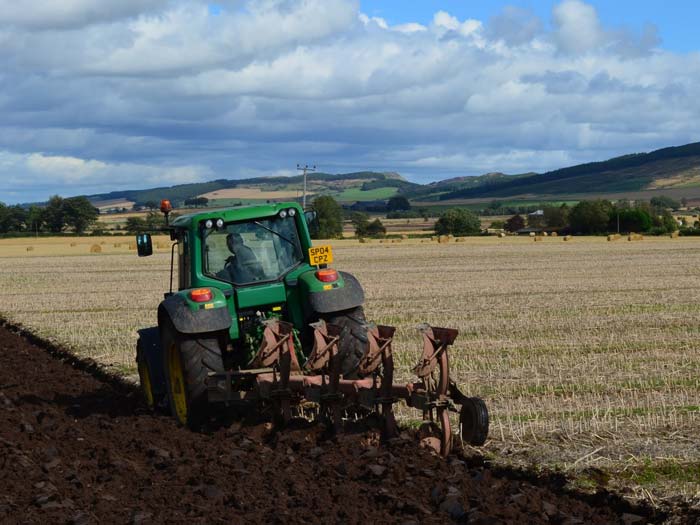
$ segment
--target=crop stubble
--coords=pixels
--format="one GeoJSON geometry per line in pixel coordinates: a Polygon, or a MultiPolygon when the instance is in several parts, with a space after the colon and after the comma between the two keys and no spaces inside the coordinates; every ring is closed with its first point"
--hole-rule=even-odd
{"type": "MultiPolygon", "coordinates": [[[[624,471],[661,459],[697,469],[699,424],[700,360],[696,345],[700,307],[700,242],[693,239],[648,239],[640,243],[608,242],[601,238],[577,238],[566,244],[556,237],[537,244],[526,238],[475,238],[459,244],[427,244],[414,241],[397,244],[359,244],[349,241],[333,241],[337,268],[354,273],[365,286],[367,317],[378,323],[398,326],[394,347],[399,364],[398,381],[410,380],[410,370],[418,356],[419,339],[413,328],[420,321],[461,330],[450,359],[453,375],[469,394],[485,397],[492,413],[491,440],[486,448],[500,458],[580,469],[603,467],[624,471]]],[[[0,312],[40,335],[68,346],[76,353],[97,359],[123,373],[132,373],[136,329],[155,322],[156,308],[168,283],[169,256],[165,253],[138,260],[133,252],[123,254],[2,257],[5,240],[0,245],[0,312]]],[[[698,492],[698,483],[670,481],[674,491],[690,495],[698,492]]]]}

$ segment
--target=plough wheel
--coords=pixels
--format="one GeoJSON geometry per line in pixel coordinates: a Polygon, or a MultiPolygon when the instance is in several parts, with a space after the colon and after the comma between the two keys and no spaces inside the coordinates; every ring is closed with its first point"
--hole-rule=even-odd
{"type": "Polygon", "coordinates": [[[465,399],[460,411],[460,428],[462,440],[474,446],[480,446],[484,444],[488,436],[489,422],[488,410],[485,403],[482,399],[473,397],[465,399]]]}

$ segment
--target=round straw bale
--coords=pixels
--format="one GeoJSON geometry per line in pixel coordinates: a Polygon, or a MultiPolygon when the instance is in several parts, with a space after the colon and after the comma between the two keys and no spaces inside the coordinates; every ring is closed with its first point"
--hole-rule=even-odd
{"type": "Polygon", "coordinates": [[[28,246],[27,248],[26,246],[26,251],[34,251],[34,247],[32,246],[28,246]]]}
{"type": "Polygon", "coordinates": [[[572,240],[572,235],[567,235],[563,237],[563,241],[568,241],[572,240]]]}
{"type": "Polygon", "coordinates": [[[101,253],[102,251],[102,249],[100,245],[98,244],[93,244],[90,248],[90,253],[101,253]]]}

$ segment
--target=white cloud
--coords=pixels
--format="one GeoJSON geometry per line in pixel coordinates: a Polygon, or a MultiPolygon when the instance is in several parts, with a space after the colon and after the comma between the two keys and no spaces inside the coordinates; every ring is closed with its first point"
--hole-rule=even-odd
{"type": "Polygon", "coordinates": [[[700,100],[694,95],[700,80],[698,53],[674,54],[659,48],[655,27],[613,28],[604,26],[593,7],[579,0],[566,0],[554,6],[552,30],[527,10],[508,8],[488,21],[461,18],[439,10],[427,26],[412,22],[396,25],[361,13],[357,2],[342,0],[223,0],[215,10],[200,0],[99,2],[86,0],[36,3],[33,11],[0,1],[0,157],[0,200],[34,200],[32,193],[45,194],[44,185],[64,195],[113,189],[288,172],[298,162],[314,162],[327,171],[370,169],[403,171],[420,180],[493,171],[519,172],[557,168],[564,165],[696,140],[700,133],[700,100]]]}
{"type": "Polygon", "coordinates": [[[0,0],[0,26],[5,24],[37,29],[62,29],[80,27],[94,23],[111,21],[134,16],[151,11],[166,4],[168,0],[124,0],[114,1],[92,0],[0,0]]]}

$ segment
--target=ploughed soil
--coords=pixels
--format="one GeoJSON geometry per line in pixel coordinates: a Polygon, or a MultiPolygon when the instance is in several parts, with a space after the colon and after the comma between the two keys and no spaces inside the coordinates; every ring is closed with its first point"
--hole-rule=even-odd
{"type": "Polygon", "coordinates": [[[391,443],[379,444],[376,433],[366,430],[328,438],[319,424],[272,434],[266,425],[243,425],[238,422],[220,422],[199,433],[180,428],[169,417],[148,413],[136,388],[27,334],[21,335],[0,325],[0,523],[375,523],[443,523],[451,521],[488,524],[511,523],[609,523],[686,522],[696,518],[633,505],[607,492],[586,495],[568,491],[564,477],[491,468],[481,457],[458,452],[445,460],[420,447],[410,431],[391,443]]]}

